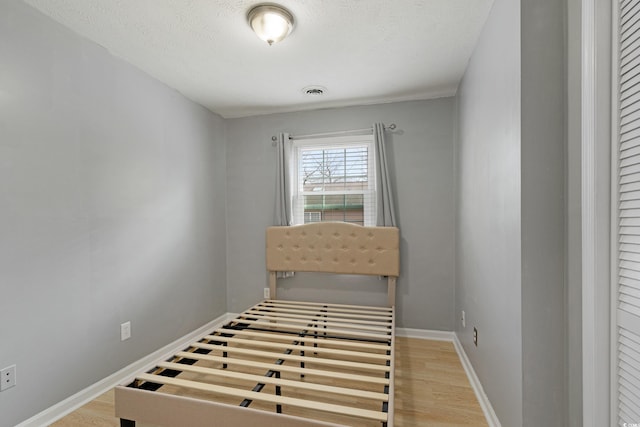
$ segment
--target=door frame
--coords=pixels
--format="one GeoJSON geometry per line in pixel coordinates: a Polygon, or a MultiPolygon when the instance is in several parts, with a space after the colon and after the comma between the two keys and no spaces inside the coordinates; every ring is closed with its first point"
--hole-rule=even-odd
{"type": "Polygon", "coordinates": [[[613,396],[611,385],[611,353],[612,345],[611,322],[612,244],[612,210],[616,207],[612,202],[612,181],[611,131],[612,110],[611,106],[612,84],[611,76],[612,64],[612,11],[614,2],[610,0],[582,0],[581,31],[581,109],[582,253],[582,314],[583,426],[588,427],[614,425],[613,396]]]}

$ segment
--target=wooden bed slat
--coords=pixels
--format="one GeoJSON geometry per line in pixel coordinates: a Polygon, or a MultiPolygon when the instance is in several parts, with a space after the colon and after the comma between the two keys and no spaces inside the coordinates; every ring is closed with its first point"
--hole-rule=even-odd
{"type": "Polygon", "coordinates": [[[389,379],[379,376],[375,376],[352,374],[341,372],[308,368],[303,368],[287,365],[277,365],[270,363],[258,362],[245,359],[239,359],[231,357],[214,356],[188,352],[178,352],[175,356],[183,358],[215,362],[223,364],[235,365],[240,365],[270,370],[300,374],[311,376],[315,375],[330,378],[336,378],[353,381],[366,382],[376,384],[387,385],[390,383],[389,379]]]}
{"type": "Polygon", "coordinates": [[[303,346],[298,344],[286,343],[277,343],[253,340],[248,340],[237,338],[208,335],[203,338],[207,340],[248,345],[253,345],[261,347],[265,347],[284,350],[289,349],[296,351],[312,351],[315,353],[321,353],[360,358],[365,358],[374,359],[386,362],[386,361],[390,360],[390,356],[378,354],[353,351],[307,346],[303,346]]]}
{"type": "Polygon", "coordinates": [[[303,382],[264,376],[262,375],[248,374],[225,370],[215,369],[169,362],[162,362],[157,365],[163,368],[187,372],[192,372],[207,375],[218,376],[248,381],[256,383],[270,384],[300,389],[351,396],[355,394],[359,397],[387,402],[388,400],[388,395],[384,393],[374,392],[349,388],[319,384],[310,382],[303,382]]]}
{"type": "Polygon", "coordinates": [[[330,313],[316,312],[312,312],[312,314],[296,314],[286,313],[273,309],[266,308],[262,309],[250,309],[242,313],[245,315],[267,315],[276,316],[280,318],[303,319],[316,321],[326,323],[334,323],[338,324],[342,323],[353,324],[374,325],[383,327],[388,329],[391,325],[390,319],[381,321],[375,320],[366,320],[351,318],[342,318],[334,316],[330,313]]]}
{"type": "Polygon", "coordinates": [[[372,314],[367,315],[359,314],[354,314],[346,312],[324,311],[320,309],[312,309],[308,308],[302,309],[287,308],[276,306],[272,304],[267,304],[259,303],[252,308],[257,309],[265,309],[280,313],[288,313],[308,315],[325,315],[329,314],[333,317],[345,318],[364,319],[391,322],[391,316],[385,315],[384,316],[372,314]]]}
{"type": "MultiPolygon", "coordinates": [[[[252,350],[248,349],[202,343],[191,343],[191,347],[203,348],[208,350],[212,350],[249,355],[260,357],[272,358],[276,360],[280,359],[319,364],[336,366],[348,368],[378,371],[386,372],[390,371],[390,366],[373,364],[361,362],[356,362],[321,358],[305,356],[301,356],[256,350],[252,350]]],[[[308,350],[313,352],[313,347],[308,350]]]]}
{"type": "Polygon", "coordinates": [[[351,313],[370,313],[391,316],[394,307],[386,307],[364,306],[350,305],[332,304],[282,300],[264,300],[262,304],[270,304],[276,306],[286,307],[290,306],[305,307],[320,307],[331,311],[351,313]]]}
{"type": "MultiPolygon", "coordinates": [[[[376,334],[368,332],[359,332],[333,328],[323,328],[317,332],[332,334],[335,334],[336,336],[351,337],[368,338],[374,340],[385,340],[390,339],[390,334],[376,334]]],[[[294,324],[287,324],[279,322],[277,324],[273,324],[267,321],[263,321],[243,319],[236,319],[231,322],[238,324],[245,324],[258,325],[266,329],[276,326],[280,329],[292,330],[301,332],[306,330],[308,335],[313,334],[308,330],[310,329],[303,326],[294,324]]]]}
{"type": "Polygon", "coordinates": [[[331,327],[335,329],[350,329],[385,333],[385,335],[389,333],[391,325],[382,327],[378,326],[369,326],[358,324],[350,324],[331,322],[333,321],[320,318],[312,318],[306,319],[286,318],[275,316],[271,316],[263,314],[255,314],[253,313],[249,314],[243,313],[238,316],[238,319],[245,318],[258,317],[262,319],[271,321],[272,320],[278,321],[282,320],[287,322],[310,326],[323,326],[331,327]]]}
{"type": "Polygon", "coordinates": [[[257,392],[241,390],[229,387],[201,383],[193,381],[148,374],[140,374],[136,378],[142,381],[146,381],[160,384],[171,385],[178,387],[195,389],[205,391],[223,394],[241,398],[278,404],[295,406],[302,408],[347,415],[375,420],[383,422],[387,421],[387,414],[383,412],[368,410],[346,406],[313,401],[282,396],[273,395],[257,392]]]}
{"type": "Polygon", "coordinates": [[[286,334],[262,332],[255,332],[251,331],[221,328],[216,330],[215,333],[225,334],[229,334],[254,337],[267,340],[284,341],[290,342],[294,340],[309,343],[316,343],[322,345],[366,349],[382,351],[387,351],[390,347],[390,343],[386,342],[374,343],[366,343],[349,340],[340,340],[321,337],[301,337],[294,334],[286,334]]]}

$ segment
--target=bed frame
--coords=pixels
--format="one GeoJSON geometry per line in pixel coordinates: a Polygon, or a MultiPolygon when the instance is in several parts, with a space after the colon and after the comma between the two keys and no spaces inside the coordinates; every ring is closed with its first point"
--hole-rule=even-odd
{"type": "Polygon", "coordinates": [[[271,299],[260,302],[223,326],[195,341],[184,350],[115,390],[115,410],[122,427],[135,426],[136,421],[168,426],[221,427],[236,426],[287,427],[320,427],[352,425],[393,427],[394,397],[395,288],[399,270],[399,230],[392,227],[365,227],[344,223],[317,223],[300,226],[268,228],[266,234],[266,257],[271,299]],[[388,298],[386,307],[378,307],[276,300],[276,273],[284,271],[323,272],[387,276],[388,298]]]}

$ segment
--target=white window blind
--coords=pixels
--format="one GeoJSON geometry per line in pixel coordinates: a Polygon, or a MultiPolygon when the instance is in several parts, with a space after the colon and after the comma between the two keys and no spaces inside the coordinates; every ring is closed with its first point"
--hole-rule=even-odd
{"type": "Polygon", "coordinates": [[[616,345],[614,349],[615,393],[616,406],[614,410],[618,425],[640,423],[640,3],[636,0],[614,0],[618,7],[614,29],[617,28],[617,71],[614,92],[618,102],[613,104],[617,111],[616,145],[617,161],[617,225],[617,278],[614,295],[616,308],[612,314],[614,317],[616,345]]]}
{"type": "Polygon", "coordinates": [[[366,226],[375,225],[375,178],[373,140],[373,135],[318,138],[294,141],[295,175],[296,179],[293,200],[293,210],[294,224],[331,221],[344,221],[366,226]]]}

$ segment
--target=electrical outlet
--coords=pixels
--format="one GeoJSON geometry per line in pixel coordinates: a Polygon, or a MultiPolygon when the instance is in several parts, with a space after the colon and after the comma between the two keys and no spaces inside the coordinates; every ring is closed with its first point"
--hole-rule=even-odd
{"type": "Polygon", "coordinates": [[[476,327],[474,327],[473,332],[473,341],[475,346],[477,347],[478,343],[478,332],[476,327]]]}
{"type": "Polygon", "coordinates": [[[1,379],[0,387],[0,391],[4,391],[16,385],[16,364],[0,370],[0,381],[1,379]]]}
{"type": "Polygon", "coordinates": [[[462,310],[461,315],[461,323],[463,328],[467,327],[466,326],[466,319],[465,312],[466,311],[462,310]]]}
{"type": "Polygon", "coordinates": [[[264,289],[263,295],[265,299],[269,299],[270,297],[270,288],[267,287],[265,288],[264,289]]]}
{"type": "Polygon", "coordinates": [[[128,321],[126,322],[121,324],[121,341],[124,341],[130,338],[131,338],[131,323],[132,322],[128,321]]]}

